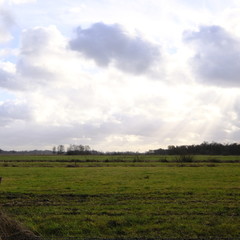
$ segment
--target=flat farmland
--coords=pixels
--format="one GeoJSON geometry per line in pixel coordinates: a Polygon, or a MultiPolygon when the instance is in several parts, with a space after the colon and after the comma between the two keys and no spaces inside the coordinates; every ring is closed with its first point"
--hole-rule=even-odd
{"type": "Polygon", "coordinates": [[[175,238],[179,239],[194,238],[235,238],[240,237],[240,169],[239,156],[196,156],[192,162],[179,162],[175,156],[142,156],[0,156],[0,174],[3,178],[0,188],[0,200],[1,208],[11,216],[18,220],[32,230],[47,238],[61,237],[96,238],[110,239],[117,238],[175,238]]]}

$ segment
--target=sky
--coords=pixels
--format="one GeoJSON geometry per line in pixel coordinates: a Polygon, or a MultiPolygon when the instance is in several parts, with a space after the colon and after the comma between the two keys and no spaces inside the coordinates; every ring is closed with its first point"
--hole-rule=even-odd
{"type": "Polygon", "coordinates": [[[142,152],[152,149],[165,148],[170,145],[182,145],[199,144],[205,141],[226,143],[239,142],[240,134],[240,1],[235,0],[72,0],[0,0],[0,148],[6,150],[50,149],[54,146],[62,144],[66,146],[73,144],[89,145],[93,149],[101,151],[137,151],[142,152]]]}

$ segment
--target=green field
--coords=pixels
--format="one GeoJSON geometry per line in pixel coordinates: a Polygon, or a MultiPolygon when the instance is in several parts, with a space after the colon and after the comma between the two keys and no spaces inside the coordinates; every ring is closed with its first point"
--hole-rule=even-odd
{"type": "Polygon", "coordinates": [[[0,189],[0,202],[4,211],[20,221],[34,231],[45,237],[59,237],[105,238],[175,238],[179,239],[194,238],[236,238],[240,236],[240,156],[196,156],[193,162],[187,163],[178,162],[176,156],[142,156],[0,156],[0,175],[3,179],[0,189]]]}

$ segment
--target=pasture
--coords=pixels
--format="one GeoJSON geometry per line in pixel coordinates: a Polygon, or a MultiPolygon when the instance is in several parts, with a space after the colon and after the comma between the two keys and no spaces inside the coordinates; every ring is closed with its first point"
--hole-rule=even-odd
{"type": "Polygon", "coordinates": [[[142,156],[0,156],[0,175],[3,179],[0,188],[0,203],[3,210],[34,231],[48,238],[57,237],[102,238],[106,239],[119,238],[175,238],[179,239],[194,238],[235,238],[240,237],[240,156],[196,156],[191,163],[179,162],[175,156],[142,156]]]}

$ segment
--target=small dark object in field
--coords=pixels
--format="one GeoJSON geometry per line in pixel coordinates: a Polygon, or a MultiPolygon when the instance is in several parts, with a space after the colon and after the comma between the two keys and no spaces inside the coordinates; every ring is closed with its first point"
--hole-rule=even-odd
{"type": "MultiPolygon", "coordinates": [[[[0,177],[0,185],[2,181],[2,177],[0,177]]],[[[1,240],[1,239],[0,238],[0,240],[1,240]]]]}
{"type": "Polygon", "coordinates": [[[71,164],[67,165],[66,167],[73,168],[80,167],[77,165],[69,165],[71,164]]]}

